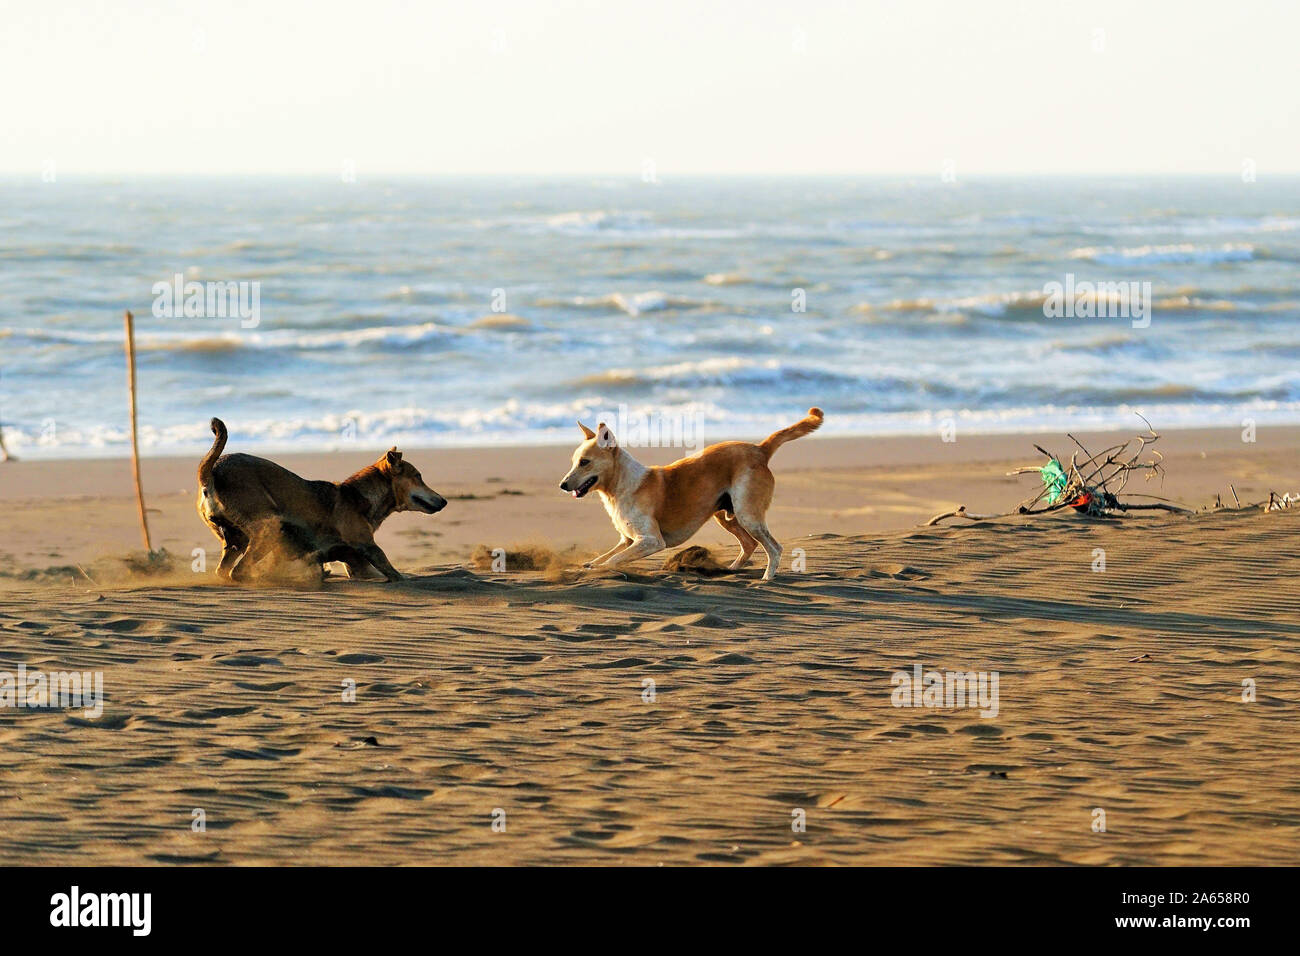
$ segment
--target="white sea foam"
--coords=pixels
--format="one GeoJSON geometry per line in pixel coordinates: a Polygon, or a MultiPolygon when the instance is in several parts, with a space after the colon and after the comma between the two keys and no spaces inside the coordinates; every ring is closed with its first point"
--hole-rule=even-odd
{"type": "Polygon", "coordinates": [[[710,303],[686,296],[671,295],[655,289],[637,292],[618,292],[594,296],[578,296],[561,300],[546,298],[539,299],[537,304],[545,307],[570,306],[585,309],[617,310],[633,316],[676,309],[693,309],[709,307],[710,303]]]}
{"type": "Polygon", "coordinates": [[[1248,261],[1255,257],[1256,249],[1253,245],[1242,243],[1226,243],[1215,246],[1201,246],[1189,243],[1167,245],[1148,245],[1124,248],[1106,247],[1087,247],[1076,249],[1069,254],[1071,258],[1090,261],[1106,265],[1188,263],[1212,264],[1216,263],[1248,261]]]}
{"type": "MultiPolygon", "coordinates": [[[[575,419],[590,419],[618,406],[616,402],[585,399],[566,403],[507,403],[483,409],[453,412],[415,407],[286,419],[242,419],[232,428],[231,449],[268,453],[287,450],[356,452],[358,464],[395,443],[405,449],[510,444],[570,446],[577,438],[575,419]]],[[[822,433],[829,435],[900,435],[937,434],[940,424],[950,418],[965,435],[1136,428],[1137,412],[1157,422],[1161,429],[1214,426],[1238,428],[1244,414],[1262,424],[1300,421],[1300,403],[1251,400],[1238,403],[1206,403],[1152,400],[1141,403],[1020,405],[994,409],[962,407],[879,413],[829,413],[822,433]]],[[[672,404],[629,404],[629,415],[694,415],[701,421],[701,435],[706,443],[734,439],[757,439],[791,423],[792,411],[747,412],[706,403],[688,402],[672,404]]],[[[17,455],[37,459],[91,455],[121,457],[130,454],[129,432],[123,427],[103,425],[61,429],[56,439],[43,439],[38,431],[6,425],[6,442],[17,455]]],[[[205,422],[163,426],[141,426],[141,444],[147,454],[201,456],[212,440],[205,422]]],[[[437,474],[431,464],[425,471],[437,474]]]]}
{"type": "MultiPolygon", "coordinates": [[[[462,329],[431,322],[408,325],[384,325],[345,330],[316,331],[302,330],[253,331],[237,329],[218,331],[222,324],[216,320],[194,319],[167,320],[179,325],[189,323],[189,330],[170,332],[136,332],[136,343],[139,351],[207,352],[239,349],[286,350],[318,350],[337,349],[376,344],[404,347],[463,334],[462,329]]],[[[122,331],[83,331],[64,329],[26,328],[0,331],[0,337],[22,337],[30,340],[73,345],[100,345],[121,348],[123,340],[122,331]]]]}
{"type": "Polygon", "coordinates": [[[218,204],[204,183],[142,183],[44,191],[0,183],[0,210],[23,227],[0,237],[0,260],[23,265],[5,275],[7,311],[0,333],[0,414],[7,440],[20,456],[125,451],[121,309],[136,311],[142,428],[149,453],[201,454],[210,441],[205,422],[219,413],[245,446],[270,451],[342,446],[345,431],[372,445],[570,441],[574,419],[623,404],[659,415],[688,401],[709,404],[708,437],[762,436],[814,403],[826,407],[829,434],[930,431],[935,408],[952,407],[967,431],[1129,425],[1115,410],[1140,405],[1158,425],[1238,423],[1248,408],[1259,421],[1300,421],[1300,280],[1300,226],[1294,186],[1265,180],[1252,185],[1019,183],[955,190],[917,183],[668,181],[652,189],[631,177],[618,187],[593,183],[392,184],[359,207],[357,192],[319,184],[250,183],[218,204]],[[156,321],[148,312],[150,283],[171,272],[262,281],[263,322],[255,331],[204,319],[156,321]],[[1044,284],[1084,268],[1087,281],[1151,281],[1154,322],[1140,334],[1114,322],[1049,320],[1043,315],[1044,284]],[[133,207],[131,242],[121,241],[122,209],[133,207]]]}

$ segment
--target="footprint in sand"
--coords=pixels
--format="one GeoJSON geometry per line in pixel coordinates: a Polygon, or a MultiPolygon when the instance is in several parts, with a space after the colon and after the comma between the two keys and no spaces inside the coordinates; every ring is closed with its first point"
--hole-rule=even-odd
{"type": "Polygon", "coordinates": [[[358,693],[368,696],[389,697],[414,691],[419,689],[386,682],[369,684],[359,689],[358,693]]]}
{"type": "Polygon", "coordinates": [[[728,653],[710,659],[706,662],[711,664],[732,665],[738,665],[751,664],[755,663],[755,659],[738,653],[728,653]]]}
{"type": "Polygon", "coordinates": [[[900,564],[886,564],[874,566],[851,576],[857,577],[886,578],[905,581],[922,580],[930,577],[927,573],[914,567],[900,564]]]}
{"type": "Polygon", "coordinates": [[[415,800],[421,800],[435,792],[430,790],[407,788],[394,785],[380,787],[371,788],[365,787],[357,787],[351,788],[351,792],[361,798],[389,798],[415,800]]]}
{"type": "Polygon", "coordinates": [[[386,660],[383,656],[369,653],[360,652],[341,655],[336,658],[339,663],[351,665],[378,663],[386,660]]]}
{"type": "Polygon", "coordinates": [[[69,715],[66,719],[67,723],[81,727],[90,727],[108,730],[120,730],[125,729],[135,721],[134,714],[117,713],[106,713],[98,718],[93,719],[75,715],[69,715]]]}
{"type": "Polygon", "coordinates": [[[637,630],[643,632],[660,632],[680,630],[687,627],[699,627],[719,629],[737,627],[734,622],[710,613],[697,613],[675,617],[661,621],[642,623],[637,630]]]}
{"type": "Polygon", "coordinates": [[[613,669],[643,666],[650,664],[649,660],[636,657],[619,658],[613,661],[591,663],[582,666],[587,669],[613,669]]]}
{"type": "Polygon", "coordinates": [[[1003,732],[1001,728],[993,725],[979,723],[981,724],[971,724],[958,729],[956,732],[973,736],[982,737],[1002,736],[1003,732]]]}
{"type": "Polygon", "coordinates": [[[183,712],[181,716],[188,719],[200,721],[206,721],[247,714],[255,709],[251,706],[243,707],[219,707],[202,710],[191,710],[183,712]]]}
{"type": "Polygon", "coordinates": [[[572,643],[580,643],[598,640],[604,638],[613,640],[617,638],[616,634],[605,632],[598,633],[592,632],[575,632],[571,633],[562,633],[553,635],[561,640],[572,643]]]}
{"type": "Polygon", "coordinates": [[[632,624],[618,624],[603,622],[586,622],[576,626],[574,630],[580,632],[602,632],[627,633],[636,629],[636,625],[632,624]]]}
{"type": "Polygon", "coordinates": [[[214,862],[220,858],[221,850],[214,850],[207,853],[162,853],[152,854],[149,858],[158,863],[165,864],[197,864],[214,862]]]}
{"type": "Polygon", "coordinates": [[[161,622],[148,622],[132,618],[118,618],[111,620],[105,620],[95,625],[96,627],[124,634],[133,634],[137,633],[156,634],[170,628],[161,622]]]}
{"type": "Polygon", "coordinates": [[[275,658],[252,655],[233,655],[215,658],[216,663],[228,666],[239,667],[284,666],[283,662],[275,658]]]}
{"type": "Polygon", "coordinates": [[[229,748],[219,752],[222,757],[233,759],[268,760],[278,760],[284,757],[295,756],[301,752],[300,748],[280,748],[269,746],[265,746],[254,750],[239,748],[229,748]]]}

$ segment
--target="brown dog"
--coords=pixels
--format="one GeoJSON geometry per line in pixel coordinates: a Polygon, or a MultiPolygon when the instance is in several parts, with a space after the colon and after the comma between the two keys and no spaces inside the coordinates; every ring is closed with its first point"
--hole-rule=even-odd
{"type": "Polygon", "coordinates": [[[402,578],[372,537],[382,522],[393,512],[414,510],[432,514],[445,508],[447,501],[427,486],[416,468],[402,459],[402,455],[395,447],[378,460],[340,483],[307,480],[268,460],[244,454],[221,455],[229,435],[223,422],[213,417],[211,427],[216,439],[198,468],[199,494],[197,505],[200,515],[224,545],[217,575],[241,581],[261,558],[271,554],[296,556],[323,567],[324,562],[344,561],[351,577],[362,577],[372,565],[391,582],[402,578]]]}
{"type": "Polygon", "coordinates": [[[712,516],[741,543],[741,553],[729,567],[737,570],[745,565],[760,542],[768,558],[763,580],[772,580],[779,566],[782,550],[767,528],[765,517],[776,483],[767,463],[776,449],[786,442],[814,432],[823,423],[823,412],[814,406],[803,420],[776,432],[758,444],[734,441],[711,445],[698,454],[662,467],[645,467],[620,446],[604,422],[593,432],[579,421],[585,439],[573,454],[572,467],[559,486],[577,499],[596,489],[621,539],[618,545],[585,565],[612,567],[641,558],[686,541],[712,516]]]}

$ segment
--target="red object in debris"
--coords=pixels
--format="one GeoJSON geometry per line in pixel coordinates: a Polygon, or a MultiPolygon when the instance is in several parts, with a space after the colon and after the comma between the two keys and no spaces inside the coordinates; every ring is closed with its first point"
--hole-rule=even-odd
{"type": "Polygon", "coordinates": [[[1085,510],[1090,506],[1093,500],[1091,493],[1085,492],[1069,503],[1069,506],[1077,510],[1085,510]]]}

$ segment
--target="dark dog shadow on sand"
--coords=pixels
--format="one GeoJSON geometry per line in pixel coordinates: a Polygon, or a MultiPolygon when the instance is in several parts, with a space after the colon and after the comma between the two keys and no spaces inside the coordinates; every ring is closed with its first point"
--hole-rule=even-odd
{"type": "Polygon", "coordinates": [[[408,593],[442,597],[460,596],[504,600],[514,604],[569,604],[577,607],[670,615],[715,612],[738,622],[786,617],[801,629],[826,624],[862,621],[863,604],[872,605],[867,621],[873,625],[928,626],[946,630],[963,614],[1010,624],[1030,620],[1103,628],[1135,628],[1163,634],[1235,636],[1271,634],[1271,623],[1244,613],[1239,616],[1209,613],[1147,610],[1132,605],[1116,606],[1081,600],[1033,598],[963,583],[934,588],[925,572],[910,566],[891,565],[799,572],[783,569],[774,581],[762,581],[763,563],[761,559],[736,572],[722,564],[705,548],[693,546],[671,554],[658,570],[552,568],[544,572],[484,572],[463,568],[429,568],[388,587],[408,593]]]}

